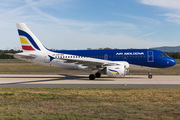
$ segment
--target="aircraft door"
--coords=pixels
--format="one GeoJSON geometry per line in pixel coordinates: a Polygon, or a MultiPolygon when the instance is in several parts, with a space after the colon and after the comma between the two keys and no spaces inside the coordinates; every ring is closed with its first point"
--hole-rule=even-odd
{"type": "Polygon", "coordinates": [[[154,62],[154,58],[153,51],[147,51],[147,61],[150,62],[154,62]]]}

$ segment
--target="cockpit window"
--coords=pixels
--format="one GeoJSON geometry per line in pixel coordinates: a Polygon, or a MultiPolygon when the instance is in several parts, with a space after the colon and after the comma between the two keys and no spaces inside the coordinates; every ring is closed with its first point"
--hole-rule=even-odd
{"type": "Polygon", "coordinates": [[[160,57],[167,57],[167,54],[161,54],[160,57]]]}
{"type": "Polygon", "coordinates": [[[166,57],[170,57],[166,54],[165,53],[166,57]]]}

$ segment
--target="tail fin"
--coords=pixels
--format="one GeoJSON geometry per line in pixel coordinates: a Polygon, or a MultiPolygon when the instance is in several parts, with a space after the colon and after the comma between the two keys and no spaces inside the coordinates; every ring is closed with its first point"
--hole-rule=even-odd
{"type": "Polygon", "coordinates": [[[18,31],[20,39],[20,40],[22,47],[23,51],[42,51],[46,50],[46,49],[38,39],[31,31],[26,25],[25,23],[18,23],[16,24],[17,26],[18,31]]]}

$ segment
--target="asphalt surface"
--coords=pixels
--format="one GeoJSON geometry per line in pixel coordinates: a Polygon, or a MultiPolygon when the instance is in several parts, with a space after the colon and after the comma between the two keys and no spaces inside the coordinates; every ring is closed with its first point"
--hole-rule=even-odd
{"type": "Polygon", "coordinates": [[[105,76],[100,77],[102,78],[97,78],[94,80],[89,80],[88,75],[30,75],[10,74],[1,74],[0,77],[0,87],[8,87],[27,88],[25,87],[34,88],[180,88],[180,76],[172,75],[154,75],[152,79],[148,79],[147,75],[128,75],[124,77],[120,78],[112,78],[105,76]]]}

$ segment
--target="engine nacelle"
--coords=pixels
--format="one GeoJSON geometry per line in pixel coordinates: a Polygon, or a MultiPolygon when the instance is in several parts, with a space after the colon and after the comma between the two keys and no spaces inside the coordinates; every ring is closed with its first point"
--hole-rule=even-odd
{"type": "Polygon", "coordinates": [[[125,76],[127,69],[126,71],[126,66],[124,65],[120,65],[118,66],[107,66],[106,69],[107,76],[112,77],[121,77],[125,76]]]}

